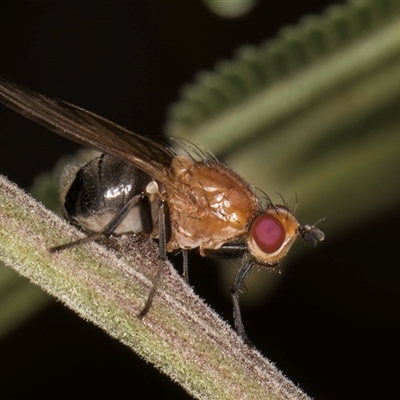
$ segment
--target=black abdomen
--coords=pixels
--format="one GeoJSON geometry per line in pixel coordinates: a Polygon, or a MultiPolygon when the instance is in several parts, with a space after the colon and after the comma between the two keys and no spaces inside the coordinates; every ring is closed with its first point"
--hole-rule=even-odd
{"type": "MultiPolygon", "coordinates": [[[[146,194],[146,187],[153,179],[148,175],[135,167],[131,164],[109,155],[104,154],[92,160],[82,167],[77,173],[75,178],[65,196],[64,209],[67,219],[89,231],[101,232],[110,221],[124,206],[130,200],[136,195],[146,194]]],[[[143,203],[138,202],[131,209],[121,224],[117,228],[114,233],[134,232],[139,233],[143,231],[143,218],[141,214],[143,203]]],[[[153,226],[157,221],[158,202],[150,204],[153,226]]]]}

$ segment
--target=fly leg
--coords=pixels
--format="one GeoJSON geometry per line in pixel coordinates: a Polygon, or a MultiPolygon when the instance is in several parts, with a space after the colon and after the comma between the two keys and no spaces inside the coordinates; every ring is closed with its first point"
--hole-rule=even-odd
{"type": "MultiPolygon", "coordinates": [[[[122,207],[101,232],[94,232],[83,238],[76,241],[53,247],[49,251],[56,252],[110,236],[118,227],[128,214],[132,207],[138,204],[140,205],[140,217],[144,233],[150,234],[153,229],[153,225],[151,211],[151,207],[147,196],[143,192],[133,197],[122,207]]],[[[167,257],[166,245],[171,236],[168,206],[165,201],[159,200],[159,263],[145,306],[137,317],[142,318],[149,312],[155,294],[158,287],[164,263],[167,257]]]]}
{"type": "Polygon", "coordinates": [[[233,304],[233,316],[235,328],[238,334],[247,344],[252,345],[245,332],[244,325],[242,321],[241,313],[239,303],[239,297],[241,292],[241,288],[248,276],[254,264],[252,258],[248,252],[247,243],[226,243],[218,249],[206,249],[204,252],[206,256],[216,259],[233,259],[241,257],[241,264],[235,276],[234,281],[230,290],[233,304]]]}
{"type": "Polygon", "coordinates": [[[143,193],[133,197],[125,204],[111,220],[101,232],[94,232],[90,234],[84,238],[68,243],[50,248],[50,252],[56,252],[64,250],[73,247],[85,244],[106,237],[110,236],[121,223],[125,218],[134,205],[140,203],[144,203],[148,202],[147,197],[143,193]]]}
{"type": "Polygon", "coordinates": [[[159,261],[156,273],[152,281],[152,286],[148,295],[148,297],[144,307],[140,313],[138,314],[138,318],[141,319],[147,314],[150,309],[156,292],[159,284],[164,264],[167,259],[167,253],[166,246],[169,240],[171,235],[169,214],[168,205],[165,201],[161,200],[159,202],[159,217],[158,221],[159,227],[159,261]]]}
{"type": "Polygon", "coordinates": [[[234,325],[238,335],[242,338],[245,343],[250,344],[250,342],[245,332],[244,325],[242,321],[241,313],[239,303],[239,297],[241,289],[251,270],[254,264],[249,254],[245,254],[242,258],[241,264],[237,272],[232,286],[230,290],[231,295],[233,304],[233,313],[234,325]]]}
{"type": "Polygon", "coordinates": [[[188,251],[184,249],[182,249],[183,264],[183,268],[182,275],[186,283],[189,285],[188,267],[188,251]]]}
{"type": "Polygon", "coordinates": [[[204,254],[208,257],[214,259],[236,259],[240,257],[244,257],[244,255],[248,252],[248,248],[246,243],[225,243],[218,249],[204,249],[204,254]]]}

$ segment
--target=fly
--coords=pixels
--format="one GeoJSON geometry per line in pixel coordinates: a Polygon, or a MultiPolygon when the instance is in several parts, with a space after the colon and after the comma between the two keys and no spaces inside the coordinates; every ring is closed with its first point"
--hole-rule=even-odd
{"type": "MultiPolygon", "coordinates": [[[[187,251],[198,248],[201,255],[213,258],[242,258],[231,289],[234,323],[238,334],[247,341],[239,306],[239,292],[253,266],[275,267],[286,254],[298,235],[311,248],[324,239],[324,233],[314,225],[301,226],[291,211],[284,205],[273,204],[270,200],[262,201],[246,181],[226,166],[213,158],[204,155],[198,160],[188,154],[179,155],[171,148],[159,142],[134,133],[104,118],[64,101],[47,97],[34,91],[0,79],[0,101],[15,111],[62,136],[81,144],[105,152],[101,156],[89,162],[79,170],[65,197],[64,212],[68,219],[90,233],[83,240],[55,247],[52,252],[112,235],[131,232],[159,240],[159,260],[166,260],[168,252],[181,250],[183,255],[183,275],[188,283],[187,251]]],[[[162,266],[160,262],[156,276],[144,307],[138,317],[144,317],[150,309],[161,276],[162,266]]]]}

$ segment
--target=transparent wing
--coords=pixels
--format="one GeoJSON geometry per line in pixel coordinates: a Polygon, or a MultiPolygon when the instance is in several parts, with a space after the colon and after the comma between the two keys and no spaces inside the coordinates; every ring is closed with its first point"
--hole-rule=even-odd
{"type": "Polygon", "coordinates": [[[172,187],[173,183],[168,169],[175,154],[171,148],[159,142],[134,133],[98,115],[58,99],[51,98],[24,87],[12,83],[0,78],[0,102],[17,112],[52,131],[75,142],[115,156],[133,164],[143,171],[164,183],[167,186],[172,187]]]}

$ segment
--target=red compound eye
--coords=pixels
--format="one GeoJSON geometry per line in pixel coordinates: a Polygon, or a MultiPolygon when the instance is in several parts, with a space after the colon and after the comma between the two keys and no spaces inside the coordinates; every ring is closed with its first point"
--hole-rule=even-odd
{"type": "Polygon", "coordinates": [[[261,250],[266,253],[271,254],[279,250],[284,242],[286,236],[286,232],[284,227],[282,223],[278,219],[271,215],[265,214],[257,217],[253,223],[251,229],[252,235],[256,243],[261,250]]]}

